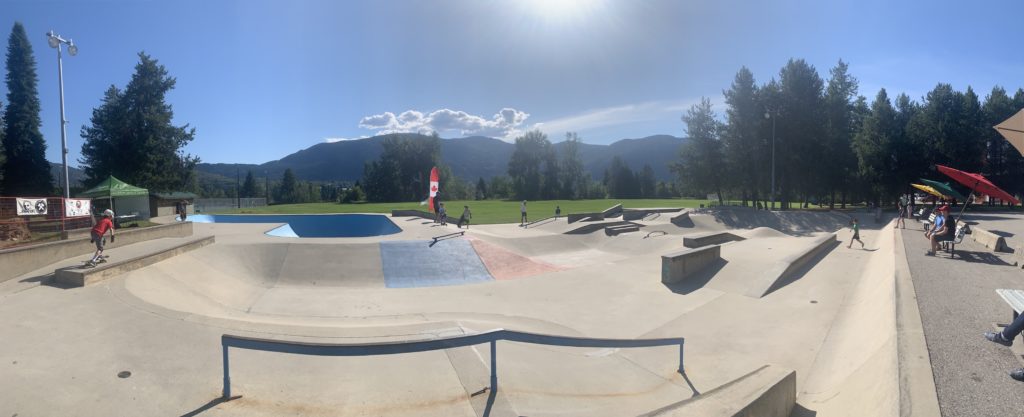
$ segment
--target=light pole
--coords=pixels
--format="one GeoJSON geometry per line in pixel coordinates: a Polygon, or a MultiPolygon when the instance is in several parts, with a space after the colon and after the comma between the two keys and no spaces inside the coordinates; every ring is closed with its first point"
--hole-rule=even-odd
{"type": "Polygon", "coordinates": [[[64,98],[62,72],[62,63],[61,44],[67,45],[69,54],[75,56],[78,52],[78,48],[71,39],[64,40],[61,36],[57,35],[51,30],[47,33],[49,46],[57,50],[60,105],[60,120],[62,148],[62,155],[64,186],[64,199],[70,198],[70,190],[67,157],[68,152],[66,136],[66,123],[64,107],[64,98]]]}
{"type": "Polygon", "coordinates": [[[771,159],[771,195],[770,193],[771,209],[774,210],[775,208],[774,201],[775,193],[775,128],[777,113],[773,116],[769,111],[765,111],[765,119],[771,119],[772,123],[772,136],[771,159]]]}

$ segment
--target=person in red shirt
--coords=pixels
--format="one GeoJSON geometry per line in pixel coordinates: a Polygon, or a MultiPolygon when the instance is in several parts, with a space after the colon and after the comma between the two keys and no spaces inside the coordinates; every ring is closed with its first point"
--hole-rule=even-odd
{"type": "Polygon", "coordinates": [[[96,251],[93,257],[88,263],[94,266],[101,261],[105,243],[105,233],[109,230],[112,243],[115,239],[114,234],[114,226],[112,222],[112,218],[114,215],[113,210],[107,209],[103,211],[101,220],[91,229],[91,241],[96,245],[96,251]]]}

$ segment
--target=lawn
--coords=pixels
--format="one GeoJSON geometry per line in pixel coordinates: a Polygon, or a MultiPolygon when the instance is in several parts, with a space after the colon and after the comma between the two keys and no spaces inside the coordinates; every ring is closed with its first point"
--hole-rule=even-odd
{"type": "MultiPolygon", "coordinates": [[[[623,200],[601,199],[597,200],[551,200],[526,202],[530,221],[553,216],[558,205],[563,216],[573,213],[599,212],[620,203],[627,209],[633,208],[698,207],[702,204],[707,205],[709,200],[677,199],[648,199],[623,200]]],[[[390,214],[392,210],[427,210],[427,206],[412,202],[407,203],[358,203],[354,204],[320,203],[278,205],[229,211],[219,213],[270,214],[311,214],[334,213],[383,213],[390,214]]],[[[455,222],[461,214],[464,206],[469,205],[473,216],[472,224],[518,223],[520,219],[520,201],[483,200],[479,201],[469,201],[444,201],[450,219],[455,222]]]]}

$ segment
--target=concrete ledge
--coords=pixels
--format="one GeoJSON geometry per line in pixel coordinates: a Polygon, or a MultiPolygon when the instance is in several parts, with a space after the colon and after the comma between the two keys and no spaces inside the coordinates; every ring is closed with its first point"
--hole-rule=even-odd
{"type": "Polygon", "coordinates": [[[670,221],[673,224],[680,227],[694,227],[694,223],[690,218],[690,211],[687,210],[682,213],[671,218],[670,221]]]}
{"type": "Polygon", "coordinates": [[[600,213],[574,213],[566,215],[568,223],[573,223],[579,221],[594,221],[603,220],[604,216],[600,213]]]}
{"type": "Polygon", "coordinates": [[[683,281],[709,266],[721,260],[721,249],[720,245],[713,245],[700,248],[689,249],[662,255],[662,266],[661,281],[666,284],[675,283],[683,281]]]}
{"type": "Polygon", "coordinates": [[[789,417],[795,405],[796,395],[796,372],[773,365],[766,365],[733,381],[702,394],[644,415],[646,417],[680,417],[687,416],[730,417],[789,417]]]}
{"type": "Polygon", "coordinates": [[[801,252],[779,260],[770,268],[759,276],[755,277],[754,281],[745,295],[754,298],[761,298],[777,288],[780,283],[792,277],[820,254],[829,251],[839,244],[837,237],[834,233],[816,239],[801,252]]]}
{"type": "Polygon", "coordinates": [[[980,244],[994,251],[1001,252],[1008,252],[1008,247],[1005,241],[1005,238],[987,230],[976,227],[972,227],[971,230],[972,231],[971,235],[974,240],[980,244]]]}
{"type": "Polygon", "coordinates": [[[687,235],[683,237],[683,246],[689,248],[697,248],[710,245],[721,244],[734,241],[740,241],[745,240],[745,238],[728,232],[709,232],[705,233],[699,233],[687,235]]]}
{"type": "Polygon", "coordinates": [[[57,283],[79,287],[95,283],[133,270],[139,269],[192,250],[214,243],[214,236],[199,238],[168,248],[152,253],[121,261],[104,264],[93,268],[63,269],[55,270],[54,279],[57,283]]]}
{"type": "MultiPolygon", "coordinates": [[[[95,250],[94,244],[89,242],[90,236],[84,236],[61,241],[8,249],[0,250],[0,283],[43,267],[59,260],[91,253],[95,250]]],[[[189,222],[177,222],[172,224],[141,228],[131,228],[114,230],[117,237],[116,242],[108,242],[107,248],[114,248],[149,240],[167,237],[185,237],[193,235],[193,224],[189,222]]]]}
{"type": "Polygon", "coordinates": [[[562,234],[586,234],[590,233],[610,227],[624,225],[628,225],[633,223],[626,221],[614,221],[610,222],[606,222],[584,225],[572,230],[567,231],[562,234]]]}
{"type": "Polygon", "coordinates": [[[626,224],[622,225],[609,226],[605,227],[605,234],[609,236],[615,236],[619,234],[639,231],[639,226],[635,224],[626,224]]]}

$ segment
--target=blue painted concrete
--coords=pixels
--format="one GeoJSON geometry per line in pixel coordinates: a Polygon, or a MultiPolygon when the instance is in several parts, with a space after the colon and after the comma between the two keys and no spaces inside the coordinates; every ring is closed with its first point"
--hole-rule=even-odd
{"type": "Polygon", "coordinates": [[[431,248],[430,241],[389,241],[380,243],[382,265],[385,284],[388,288],[399,288],[456,285],[485,282],[494,280],[468,241],[461,239],[450,239],[437,242],[431,248]]]}
{"type": "Polygon", "coordinates": [[[289,236],[285,230],[280,231],[276,234],[267,233],[275,236],[303,237],[363,237],[396,234],[402,230],[384,215],[350,214],[333,214],[329,215],[194,215],[187,219],[201,223],[286,223],[292,232],[293,236],[289,236]]]}

